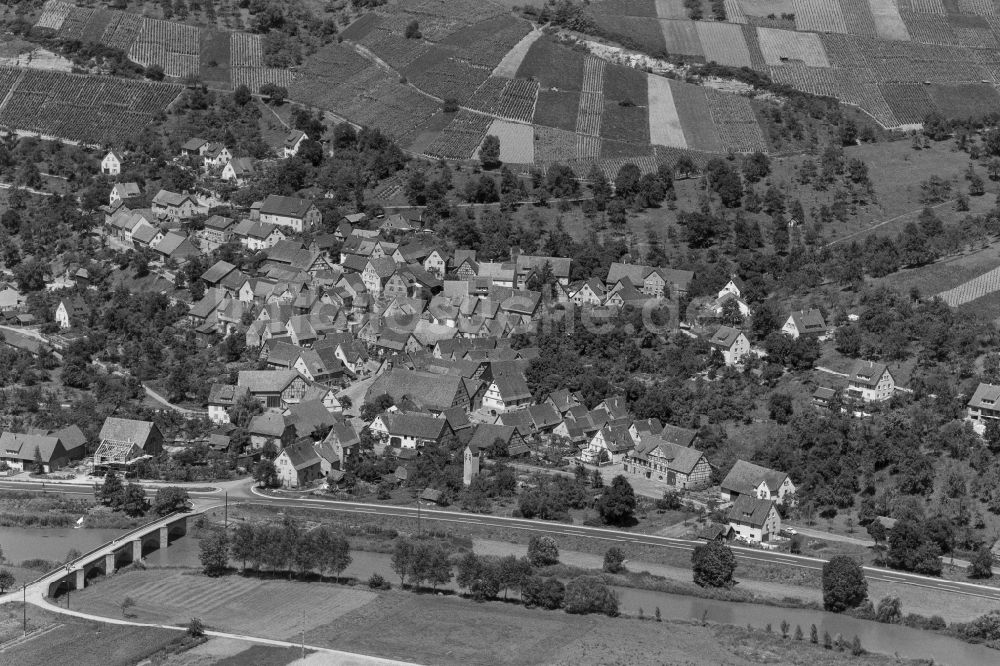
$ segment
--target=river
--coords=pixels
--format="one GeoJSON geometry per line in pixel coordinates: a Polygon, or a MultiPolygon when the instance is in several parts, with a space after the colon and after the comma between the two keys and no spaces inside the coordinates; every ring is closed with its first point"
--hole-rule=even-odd
{"type": "MultiPolygon", "coordinates": [[[[864,648],[870,651],[907,658],[933,659],[935,663],[956,666],[977,666],[1000,663],[1000,652],[937,634],[897,625],[887,625],[822,611],[781,608],[763,605],[722,602],[666,593],[626,588],[616,588],[623,614],[637,615],[641,607],[646,617],[653,617],[657,606],[665,620],[704,620],[709,622],[762,628],[768,624],[778,633],[783,619],[790,623],[790,634],[800,625],[808,640],[810,625],[815,624],[821,637],[825,631],[833,637],[840,634],[849,641],[858,636],[864,648]]],[[[111,540],[124,531],[112,529],[49,529],[0,527],[0,543],[7,561],[15,564],[34,558],[62,561],[70,549],[85,552],[111,540]]],[[[198,540],[191,538],[183,538],[174,542],[168,549],[150,551],[145,560],[148,567],[198,567],[198,540]]],[[[345,575],[364,581],[375,571],[397,586],[399,578],[392,572],[390,555],[355,551],[345,575]]],[[[445,589],[457,589],[453,580],[445,589]]]]}

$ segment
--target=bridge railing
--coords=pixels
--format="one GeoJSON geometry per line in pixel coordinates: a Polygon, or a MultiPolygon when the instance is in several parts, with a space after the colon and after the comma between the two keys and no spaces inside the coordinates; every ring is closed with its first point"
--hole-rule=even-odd
{"type": "Polygon", "coordinates": [[[182,515],[196,515],[196,513],[181,511],[175,511],[171,513],[133,529],[110,541],[100,545],[66,563],[48,571],[38,578],[26,584],[30,586],[40,582],[53,575],[61,570],[71,569],[79,562],[87,559],[96,553],[120,541],[127,541],[129,537],[149,530],[160,523],[169,523],[175,518],[182,515]]]}

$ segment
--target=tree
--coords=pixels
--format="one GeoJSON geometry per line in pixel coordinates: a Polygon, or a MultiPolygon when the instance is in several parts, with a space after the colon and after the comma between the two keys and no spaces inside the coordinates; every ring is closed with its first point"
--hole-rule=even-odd
{"type": "Polygon", "coordinates": [[[889,596],[881,599],[877,606],[875,614],[875,620],[882,623],[893,624],[901,623],[903,617],[901,603],[899,598],[889,596]]]}
{"type": "Polygon", "coordinates": [[[533,535],[529,540],[527,556],[532,566],[540,567],[558,564],[559,560],[559,552],[557,543],[552,537],[533,535]]]}
{"type": "Polygon", "coordinates": [[[32,467],[35,474],[40,475],[45,473],[45,467],[43,459],[38,445],[36,445],[34,449],[33,463],[32,467]]]}
{"type": "Polygon", "coordinates": [[[625,570],[624,564],[625,558],[624,553],[619,547],[610,547],[605,554],[603,564],[603,570],[609,573],[616,574],[625,570]]]}
{"type": "Polygon", "coordinates": [[[993,555],[990,549],[987,545],[983,545],[977,550],[976,554],[972,560],[968,572],[968,577],[976,579],[990,579],[993,575],[992,569],[994,561],[993,555]]]}
{"type": "Polygon", "coordinates": [[[121,480],[114,471],[109,469],[106,474],[102,485],[98,493],[99,498],[102,504],[116,510],[120,509],[123,499],[124,487],[121,480]]]}
{"type": "Polygon", "coordinates": [[[153,503],[153,510],[157,515],[164,516],[174,512],[187,510],[189,507],[189,499],[188,492],[182,488],[172,487],[162,487],[158,489],[153,503]]]}
{"type": "Polygon", "coordinates": [[[606,524],[621,525],[627,524],[632,521],[637,502],[634,491],[626,478],[622,475],[618,475],[613,480],[611,485],[605,489],[597,504],[598,511],[602,519],[606,524]]]}
{"type": "Polygon", "coordinates": [[[150,507],[150,503],[146,497],[145,489],[140,484],[131,482],[124,487],[122,495],[121,511],[132,517],[144,516],[150,507]]]}
{"type": "Polygon", "coordinates": [[[277,470],[272,460],[263,459],[255,465],[253,476],[254,480],[261,486],[267,488],[276,488],[280,486],[280,479],[278,475],[277,470]]]}
{"type": "Polygon", "coordinates": [[[793,414],[793,405],[791,397],[784,393],[773,393],[769,399],[769,406],[770,418],[781,424],[787,424],[793,414]]]}
{"type": "Polygon", "coordinates": [[[471,590],[472,585],[479,576],[482,567],[480,559],[474,552],[468,551],[459,561],[456,582],[460,588],[471,590]]]}
{"type": "Polygon", "coordinates": [[[249,523],[239,523],[236,528],[230,541],[230,554],[232,558],[241,562],[243,571],[245,574],[248,560],[253,561],[257,552],[256,531],[253,525],[249,523]]]}
{"type": "Polygon", "coordinates": [[[187,630],[188,635],[193,638],[198,638],[204,636],[205,632],[204,624],[198,617],[192,617],[188,623],[187,630]]]}
{"type": "Polygon", "coordinates": [[[401,586],[405,586],[406,577],[411,573],[414,563],[415,548],[413,542],[405,538],[401,537],[396,539],[391,558],[391,565],[395,573],[400,576],[401,582],[401,586]]]}
{"type": "Polygon", "coordinates": [[[234,89],[233,98],[234,102],[239,106],[244,106],[252,100],[252,93],[248,86],[244,84],[241,84],[234,89]]]}
{"type": "Polygon", "coordinates": [[[404,31],[404,37],[407,39],[422,39],[422,34],[420,30],[418,21],[412,20],[406,27],[404,31]]]}
{"type": "Polygon", "coordinates": [[[136,601],[130,596],[126,596],[122,601],[120,605],[121,611],[123,617],[128,617],[128,610],[136,605],[136,601]]]}
{"type": "Polygon", "coordinates": [[[15,582],[15,578],[9,570],[4,569],[0,569],[0,594],[2,594],[12,587],[15,582]]]}
{"type": "Polygon", "coordinates": [[[162,66],[158,64],[153,64],[145,67],[145,77],[153,81],[162,81],[166,77],[162,66]]]}
{"type": "Polygon", "coordinates": [[[200,561],[203,567],[203,571],[206,575],[214,577],[225,573],[229,560],[229,541],[227,531],[220,529],[214,529],[200,540],[200,561]]]}
{"type": "Polygon", "coordinates": [[[500,156],[500,139],[495,135],[487,135],[484,139],[480,148],[479,153],[480,160],[484,168],[488,169],[493,168],[501,163],[500,156]]]}
{"type": "Polygon", "coordinates": [[[612,590],[607,587],[598,576],[581,576],[571,580],[565,587],[565,609],[567,613],[576,614],[602,613],[615,618],[619,613],[619,600],[612,590]]]}
{"type": "Polygon", "coordinates": [[[899,519],[888,534],[888,548],[886,560],[889,567],[929,575],[940,575],[942,568],[940,557],[941,551],[939,544],[933,540],[927,528],[926,522],[909,519],[899,519]]]}
{"type": "Polygon", "coordinates": [[[731,588],[735,583],[733,576],[736,566],[736,559],[731,549],[721,542],[713,541],[700,546],[696,546],[692,555],[693,571],[693,581],[701,587],[720,587],[731,588]]]}
{"type": "Polygon", "coordinates": [[[537,607],[552,610],[562,607],[565,595],[565,585],[556,578],[550,577],[530,576],[524,583],[522,589],[522,599],[527,607],[537,607]]]}
{"type": "Polygon", "coordinates": [[[269,82],[261,85],[259,90],[260,94],[268,98],[268,102],[275,105],[280,105],[287,99],[288,93],[287,88],[269,82]]]}
{"type": "Polygon", "coordinates": [[[833,612],[839,612],[856,607],[867,599],[867,583],[862,569],[855,560],[847,556],[835,556],[823,565],[823,587],[824,609],[833,612]]]}
{"type": "Polygon", "coordinates": [[[642,175],[638,166],[633,163],[629,162],[623,165],[619,170],[615,178],[615,192],[617,196],[627,200],[635,196],[639,191],[639,183],[642,175]]]}

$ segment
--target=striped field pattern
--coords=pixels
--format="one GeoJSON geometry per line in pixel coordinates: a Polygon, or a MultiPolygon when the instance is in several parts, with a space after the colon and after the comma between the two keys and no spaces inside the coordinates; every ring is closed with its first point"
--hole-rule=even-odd
{"type": "Polygon", "coordinates": [[[717,22],[696,21],[698,35],[706,60],[733,67],[752,67],[753,61],[744,36],[744,32],[741,25],[717,22]]]}
{"type": "Polygon", "coordinates": [[[948,306],[955,307],[967,303],[1000,290],[1000,266],[984,274],[970,280],[952,289],[939,293],[938,295],[948,306]]]}
{"type": "MultiPolygon", "coordinates": [[[[604,104],[603,95],[604,75],[606,60],[594,57],[587,57],[584,63],[584,76],[576,124],[576,132],[583,135],[600,136],[601,120],[604,104]]],[[[600,141],[595,144],[599,155],[600,141]]]]}
{"type": "Polygon", "coordinates": [[[846,34],[848,30],[840,4],[835,0],[793,0],[796,30],[819,32],[830,32],[846,34]]]}
{"type": "Polygon", "coordinates": [[[40,28],[48,28],[58,30],[61,28],[63,23],[74,7],[72,3],[55,0],[50,0],[44,4],[43,12],[35,25],[40,28]]]}
{"type": "Polygon", "coordinates": [[[676,107],[674,103],[671,86],[668,79],[650,74],[648,78],[648,109],[650,136],[650,141],[655,145],[659,145],[682,148],[686,148],[687,144],[676,107]]]}
{"type": "Polygon", "coordinates": [[[911,39],[894,0],[869,0],[870,9],[877,28],[878,36],[884,39],[905,41],[911,39]]]}
{"type": "Polygon", "coordinates": [[[812,33],[800,33],[788,30],[769,28],[758,28],[757,31],[762,52],[767,65],[782,65],[786,59],[792,61],[797,60],[810,67],[830,67],[829,63],[819,35],[812,33]]]}

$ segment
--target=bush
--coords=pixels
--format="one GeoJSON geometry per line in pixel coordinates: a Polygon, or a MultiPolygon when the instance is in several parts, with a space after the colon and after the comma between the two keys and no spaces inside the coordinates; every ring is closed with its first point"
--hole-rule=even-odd
{"type": "Polygon", "coordinates": [[[203,622],[197,617],[191,618],[187,627],[187,631],[188,635],[194,638],[198,638],[205,635],[205,627],[203,622]]]}
{"type": "Polygon", "coordinates": [[[624,563],[625,559],[623,551],[617,547],[610,547],[605,554],[603,564],[603,570],[608,573],[616,574],[625,570],[624,563]]]}
{"type": "Polygon", "coordinates": [[[902,620],[902,612],[901,603],[899,598],[889,596],[880,600],[875,613],[875,620],[882,623],[893,624],[899,624],[902,620]]]}
{"type": "Polygon", "coordinates": [[[615,618],[619,613],[619,602],[614,592],[607,587],[599,577],[593,576],[581,576],[570,581],[565,587],[565,608],[567,613],[579,614],[601,613],[615,618]]]}
{"type": "Polygon", "coordinates": [[[522,599],[526,606],[543,608],[549,610],[554,610],[563,607],[565,595],[565,585],[557,579],[552,577],[531,576],[523,583],[522,592],[522,599]]]}
{"type": "Polygon", "coordinates": [[[964,639],[974,641],[995,641],[1000,640],[1000,611],[994,610],[968,623],[958,625],[958,632],[964,639]]]}
{"type": "Polygon", "coordinates": [[[733,576],[736,566],[735,556],[730,548],[720,542],[713,541],[706,544],[695,547],[692,557],[694,582],[703,587],[720,587],[731,588],[735,582],[733,576]]]}
{"type": "Polygon", "coordinates": [[[529,540],[527,557],[533,566],[539,567],[553,565],[559,563],[559,554],[557,542],[553,538],[546,536],[532,536],[529,540]]]}
{"type": "Polygon", "coordinates": [[[387,590],[391,589],[391,584],[383,578],[384,577],[377,573],[373,573],[368,580],[368,585],[370,589],[377,590],[387,590]]]}

